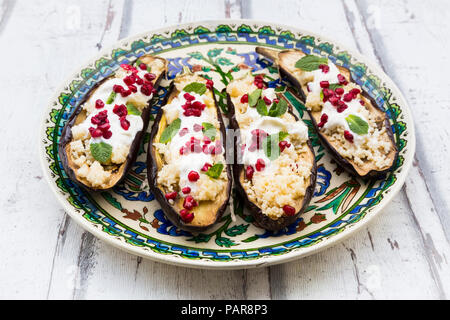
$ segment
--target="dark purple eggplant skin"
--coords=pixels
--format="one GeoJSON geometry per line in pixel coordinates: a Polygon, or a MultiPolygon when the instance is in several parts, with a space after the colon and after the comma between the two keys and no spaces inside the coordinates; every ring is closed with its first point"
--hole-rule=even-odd
{"type": "MultiPolygon", "coordinates": [[[[141,116],[144,125],[142,131],[138,131],[131,145],[129,153],[126,160],[122,176],[115,184],[106,189],[98,188],[94,188],[86,185],[78,180],[75,173],[69,165],[67,155],[65,151],[66,146],[72,141],[72,134],[71,129],[82,109],[83,104],[88,100],[92,92],[100,86],[104,82],[114,75],[108,77],[95,84],[91,90],[78,105],[70,116],[63,129],[58,145],[58,154],[65,172],[71,180],[79,186],[90,191],[108,190],[123,181],[128,170],[129,170],[136,160],[143,137],[148,127],[152,103],[153,98],[149,102],[149,106],[142,111],[141,116]]],[[[155,90],[159,88],[160,81],[165,77],[165,71],[156,79],[154,86],[155,90]]]]}
{"type": "MultiPolygon", "coordinates": [[[[398,149],[388,117],[385,111],[377,104],[373,98],[364,91],[362,91],[362,95],[371,102],[372,105],[383,113],[385,118],[384,123],[389,137],[395,149],[395,157],[392,166],[383,170],[372,170],[364,175],[360,175],[349,161],[340,155],[336,149],[331,145],[321,132],[314,118],[309,110],[307,110],[315,130],[322,144],[328,151],[335,161],[345,170],[352,175],[362,178],[363,180],[381,178],[383,177],[396,166],[398,155],[398,149]]],[[[306,95],[297,79],[289,72],[280,66],[278,66],[280,77],[289,81],[300,95],[300,99],[304,104],[306,101],[306,95]]],[[[350,71],[350,82],[356,83],[352,77],[350,71]]],[[[339,68],[347,69],[346,68],[339,66],[339,68]]],[[[258,53],[262,54],[262,53],[257,50],[258,53]]],[[[272,57],[265,56],[270,59],[272,57]]]]}
{"type": "MultiPolygon", "coordinates": [[[[233,173],[235,185],[237,190],[244,200],[246,206],[255,220],[255,224],[260,227],[270,231],[278,231],[286,227],[295,222],[308,206],[314,194],[317,174],[317,165],[315,159],[315,152],[309,139],[307,143],[311,151],[314,160],[312,170],[311,168],[310,183],[305,192],[305,194],[302,207],[300,209],[295,215],[291,216],[284,215],[275,221],[261,212],[263,211],[254,203],[250,200],[241,183],[240,178],[241,175],[244,170],[244,165],[237,162],[237,153],[240,148],[238,147],[240,143],[237,138],[234,145],[234,156],[233,173]]],[[[232,129],[237,130],[240,128],[235,114],[235,108],[230,96],[227,93],[227,101],[229,122],[232,129]]],[[[299,122],[299,118],[293,113],[292,105],[286,100],[289,106],[287,112],[294,116],[295,120],[299,122]]]]}
{"type": "MultiPolygon", "coordinates": [[[[226,191],[227,197],[215,214],[216,218],[212,224],[204,226],[193,226],[183,221],[180,215],[174,207],[167,200],[162,190],[158,187],[157,178],[158,169],[156,164],[155,151],[153,147],[153,143],[159,129],[159,124],[163,114],[162,107],[158,113],[152,127],[147,152],[147,172],[150,188],[153,194],[160,205],[167,218],[178,228],[187,231],[195,233],[203,232],[214,225],[220,220],[228,205],[231,193],[232,181],[232,173],[230,164],[226,164],[225,166],[228,182],[226,191]]],[[[220,124],[220,131],[222,135],[224,143],[226,142],[226,131],[221,112],[218,106],[214,91],[213,96],[216,108],[218,120],[220,124]]],[[[172,84],[167,93],[163,105],[166,103],[171,94],[174,89],[174,85],[172,84]]],[[[227,159],[226,148],[223,144],[225,160],[227,159]]]]}

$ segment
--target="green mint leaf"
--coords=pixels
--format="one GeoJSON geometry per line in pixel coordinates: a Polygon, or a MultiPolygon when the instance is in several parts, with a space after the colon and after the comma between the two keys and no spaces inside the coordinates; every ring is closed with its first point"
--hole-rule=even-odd
{"type": "Polygon", "coordinates": [[[324,94],[322,89],[320,92],[320,99],[322,102],[324,98],[324,94]]]}
{"type": "Polygon", "coordinates": [[[263,116],[267,116],[268,114],[267,107],[264,101],[260,99],[257,104],[256,106],[257,112],[263,116]]]}
{"type": "Polygon", "coordinates": [[[166,127],[161,135],[159,142],[164,144],[170,142],[172,138],[176,135],[180,128],[181,124],[181,120],[178,118],[171,123],[171,124],[166,127]]]}
{"type": "Polygon", "coordinates": [[[262,93],[262,89],[256,89],[256,90],[252,92],[252,93],[248,95],[248,102],[250,107],[254,107],[257,103],[259,98],[260,98],[262,93]]]}
{"type": "Polygon", "coordinates": [[[202,130],[205,136],[206,136],[212,141],[214,141],[217,133],[216,127],[212,124],[207,122],[203,122],[202,125],[203,129],[202,130]]]}
{"type": "Polygon", "coordinates": [[[334,83],[329,85],[329,89],[334,90],[338,89],[336,88],[340,88],[344,87],[342,85],[337,83],[334,83]]]}
{"type": "Polygon", "coordinates": [[[313,71],[319,69],[319,65],[324,64],[328,64],[328,59],[326,58],[316,56],[312,55],[306,55],[296,62],[295,67],[301,69],[305,71],[313,71]]]}
{"type": "Polygon", "coordinates": [[[194,82],[185,86],[183,90],[186,92],[194,92],[200,95],[203,95],[206,91],[206,85],[203,83],[198,82],[194,82]]]}
{"type": "Polygon", "coordinates": [[[205,174],[214,179],[215,179],[219,178],[224,168],[224,166],[220,161],[219,163],[215,164],[208,169],[208,170],[205,174]]]}
{"type": "Polygon", "coordinates": [[[132,103],[128,102],[127,102],[126,106],[128,111],[128,114],[135,115],[136,115],[140,116],[141,114],[141,113],[138,108],[135,107],[132,103]]]}
{"type": "Polygon", "coordinates": [[[279,134],[279,142],[284,140],[289,134],[286,132],[280,131],[279,134]]]}
{"type": "Polygon", "coordinates": [[[115,94],[117,93],[113,91],[109,96],[106,102],[106,104],[112,104],[114,101],[117,94],[115,94]]]}
{"type": "Polygon", "coordinates": [[[90,151],[95,160],[96,160],[102,164],[107,164],[109,161],[111,157],[112,151],[112,146],[106,143],[102,142],[98,143],[91,143],[90,146],[90,151]]]}
{"type": "Polygon", "coordinates": [[[280,99],[278,103],[273,103],[268,113],[269,116],[274,117],[278,117],[284,114],[287,110],[288,105],[286,101],[284,99],[280,99]]]}
{"type": "Polygon", "coordinates": [[[358,116],[351,114],[345,118],[349,126],[351,131],[359,135],[363,135],[368,133],[369,126],[367,122],[358,116]]]}

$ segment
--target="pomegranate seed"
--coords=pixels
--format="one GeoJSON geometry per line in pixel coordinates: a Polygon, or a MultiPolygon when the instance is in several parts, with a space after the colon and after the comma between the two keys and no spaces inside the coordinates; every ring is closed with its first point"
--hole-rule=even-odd
{"type": "Polygon", "coordinates": [[[137,91],[137,87],[133,85],[129,85],[128,87],[131,92],[136,93],[137,91]]]}
{"type": "Polygon", "coordinates": [[[195,171],[190,171],[188,175],[188,180],[192,182],[193,182],[197,181],[200,177],[198,173],[195,171]]]}
{"type": "Polygon", "coordinates": [[[349,93],[351,94],[356,98],[358,94],[360,94],[361,91],[357,88],[354,88],[350,90],[349,93]]]}
{"type": "Polygon", "coordinates": [[[188,101],[192,101],[195,100],[195,97],[188,93],[186,93],[182,96],[188,101]]]}
{"type": "Polygon", "coordinates": [[[126,116],[124,116],[120,118],[120,123],[121,127],[125,130],[128,130],[130,126],[130,122],[126,119],[126,116]]]}
{"type": "Polygon", "coordinates": [[[194,124],[193,128],[195,132],[197,132],[202,131],[203,127],[202,125],[198,124],[194,124]]]}
{"type": "Polygon", "coordinates": [[[260,158],[256,160],[258,161],[256,162],[255,167],[257,171],[261,171],[264,170],[265,166],[265,163],[263,159],[260,158]]]}
{"type": "Polygon", "coordinates": [[[328,115],[324,113],[324,114],[321,115],[321,117],[320,121],[324,123],[326,123],[328,120],[328,115]]]}
{"type": "Polygon", "coordinates": [[[337,76],[338,80],[341,85],[347,85],[348,83],[348,82],[342,74],[338,74],[337,76]]]}
{"type": "Polygon", "coordinates": [[[124,90],[124,91],[120,93],[123,98],[124,96],[124,98],[130,95],[131,95],[132,91],[130,90],[124,90]]]}
{"type": "Polygon", "coordinates": [[[203,110],[204,108],[204,104],[199,101],[195,101],[192,103],[192,107],[196,109],[199,109],[203,110]]]}
{"type": "Polygon", "coordinates": [[[252,166],[247,166],[246,169],[246,178],[250,180],[252,179],[254,172],[254,170],[252,166]]]}
{"type": "Polygon", "coordinates": [[[98,117],[95,116],[91,118],[91,123],[95,125],[101,124],[100,123],[100,119],[99,121],[98,117]]]}
{"type": "Polygon", "coordinates": [[[148,73],[144,75],[144,77],[146,80],[151,82],[152,81],[155,79],[156,79],[156,75],[152,73],[148,73]]]}
{"type": "Polygon", "coordinates": [[[286,147],[288,147],[288,145],[290,145],[287,141],[283,140],[284,141],[280,141],[279,144],[280,152],[283,152],[286,147]]]}
{"type": "Polygon", "coordinates": [[[104,131],[103,134],[103,138],[107,139],[111,138],[112,134],[112,132],[108,130],[109,131],[104,131]]]}
{"type": "Polygon", "coordinates": [[[123,105],[115,105],[113,109],[113,113],[114,113],[120,117],[126,116],[128,113],[128,111],[125,105],[121,104],[123,105]]]}
{"type": "Polygon", "coordinates": [[[184,146],[182,147],[181,147],[179,151],[180,155],[182,155],[188,153],[188,149],[184,146]]]}
{"type": "Polygon", "coordinates": [[[152,93],[152,88],[151,88],[147,85],[142,85],[141,88],[141,93],[147,96],[150,96],[152,93]]]}
{"type": "Polygon", "coordinates": [[[180,136],[183,136],[189,132],[188,128],[184,128],[180,130],[179,133],[180,136]]]}
{"type": "Polygon", "coordinates": [[[256,143],[252,143],[248,149],[250,152],[253,152],[257,150],[258,148],[257,149],[257,145],[256,143]]]}
{"type": "Polygon", "coordinates": [[[103,133],[100,129],[93,129],[95,130],[90,130],[91,136],[94,138],[100,137],[104,134],[103,133]]]}
{"type": "Polygon", "coordinates": [[[354,97],[351,93],[347,93],[343,96],[343,100],[346,102],[350,102],[354,97]]]}
{"type": "Polygon", "coordinates": [[[205,172],[209,170],[209,169],[212,165],[209,163],[205,163],[201,170],[201,171],[205,172]]]}
{"type": "Polygon", "coordinates": [[[264,96],[263,99],[266,105],[270,105],[271,104],[271,100],[264,96]]]}
{"type": "Polygon", "coordinates": [[[263,89],[264,85],[264,83],[260,82],[262,83],[257,83],[256,86],[258,89],[263,89]]]}
{"type": "Polygon", "coordinates": [[[143,79],[139,78],[136,79],[136,84],[141,85],[144,83],[143,79]]]}
{"type": "Polygon", "coordinates": [[[248,94],[244,94],[241,98],[240,101],[242,103],[248,103],[248,94]]]}
{"type": "Polygon", "coordinates": [[[320,87],[323,88],[328,88],[329,86],[329,82],[327,81],[320,81],[320,87]]]}
{"type": "Polygon", "coordinates": [[[324,87],[323,92],[324,97],[329,97],[333,96],[333,91],[331,89],[325,88],[324,87]]]}
{"type": "Polygon", "coordinates": [[[174,191],[174,192],[167,193],[165,194],[165,198],[168,200],[172,200],[176,199],[177,195],[177,192],[174,191]]]}
{"type": "Polygon", "coordinates": [[[214,82],[212,80],[208,79],[206,83],[206,87],[210,90],[214,89],[213,88],[214,82]]]}
{"type": "Polygon", "coordinates": [[[329,100],[329,101],[333,106],[337,106],[338,104],[339,99],[338,98],[333,96],[334,97],[330,97],[329,100]]]}
{"type": "Polygon", "coordinates": [[[192,196],[188,195],[184,200],[183,207],[188,210],[192,210],[194,207],[198,206],[197,202],[195,200],[192,196]]]}
{"type": "Polygon", "coordinates": [[[340,102],[338,108],[337,107],[337,112],[340,113],[347,109],[348,107],[348,105],[341,101],[338,102],[340,102]]]}
{"type": "Polygon", "coordinates": [[[98,130],[99,129],[103,132],[109,130],[111,126],[110,125],[109,123],[105,123],[103,124],[98,126],[98,130]]]}
{"type": "Polygon", "coordinates": [[[350,142],[353,143],[353,139],[354,139],[353,135],[347,130],[345,130],[344,133],[344,138],[350,142]]]}
{"type": "Polygon", "coordinates": [[[96,102],[95,106],[98,110],[99,109],[104,107],[104,102],[101,100],[100,99],[96,100],[96,102]]]}
{"type": "Polygon", "coordinates": [[[279,103],[279,99],[274,99],[273,102],[277,104],[279,103]]]}
{"type": "Polygon", "coordinates": [[[140,69],[143,70],[147,70],[147,65],[143,63],[142,62],[139,66],[140,69]]]}
{"type": "Polygon", "coordinates": [[[186,187],[182,188],[182,190],[183,194],[187,194],[191,192],[191,188],[189,187],[186,187]]]}
{"type": "Polygon", "coordinates": [[[294,216],[296,212],[295,213],[295,208],[289,205],[284,205],[283,208],[284,213],[289,216],[294,216]]]}
{"type": "Polygon", "coordinates": [[[328,65],[322,64],[320,66],[319,64],[319,69],[321,69],[323,73],[328,73],[330,68],[329,67],[328,65]]]}
{"type": "Polygon", "coordinates": [[[180,211],[180,215],[182,220],[186,223],[190,223],[194,218],[194,213],[191,213],[184,209],[180,211]]]}
{"type": "Polygon", "coordinates": [[[113,91],[116,93],[121,93],[125,90],[124,89],[122,86],[118,85],[114,85],[113,87],[113,91]]]}
{"type": "Polygon", "coordinates": [[[365,104],[366,103],[362,100],[359,100],[360,103],[363,107],[365,104]]]}
{"type": "Polygon", "coordinates": [[[128,86],[132,85],[136,82],[135,81],[134,77],[128,76],[123,79],[124,83],[128,86]]]}
{"type": "Polygon", "coordinates": [[[212,142],[210,138],[206,136],[204,136],[203,141],[206,145],[210,144],[212,142]]]}
{"type": "Polygon", "coordinates": [[[336,88],[335,90],[336,94],[341,95],[344,93],[344,89],[339,87],[340,88],[336,88]]]}

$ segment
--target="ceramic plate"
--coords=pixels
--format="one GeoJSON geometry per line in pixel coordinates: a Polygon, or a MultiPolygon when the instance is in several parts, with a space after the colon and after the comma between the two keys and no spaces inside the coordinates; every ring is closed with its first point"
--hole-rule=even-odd
{"type": "MultiPolygon", "coordinates": [[[[414,155],[415,141],[412,117],[404,99],[398,89],[382,70],[357,53],[348,50],[331,40],[307,31],[271,23],[241,20],[228,20],[191,23],[152,31],[120,41],[112,48],[105,51],[80,68],[78,72],[68,79],[56,93],[45,112],[40,135],[41,161],[48,181],[57,198],[71,217],[84,228],[108,243],[137,255],[162,262],[193,267],[230,269],[262,266],[284,262],[311,254],[331,245],[354,233],[380,212],[402,186],[414,155]],[[271,86],[280,83],[276,68],[254,51],[256,46],[265,46],[278,49],[297,48],[305,52],[326,56],[335,63],[350,69],[354,79],[388,112],[399,151],[399,158],[394,170],[382,179],[365,182],[348,175],[328,156],[311,127],[311,123],[301,103],[289,89],[284,95],[295,105],[298,114],[309,127],[318,163],[317,185],[310,205],[294,224],[276,233],[266,231],[255,226],[238,199],[233,197],[233,215],[229,208],[219,223],[212,229],[200,234],[193,234],[177,229],[167,220],[149,188],[146,177],[146,152],[149,134],[147,134],[137,161],[123,183],[108,192],[88,192],[78,187],[66,176],[58,157],[58,144],[63,126],[76,106],[95,84],[115,71],[121,63],[131,62],[143,54],[151,53],[169,59],[168,80],[163,82],[159,94],[164,97],[170,80],[186,66],[214,80],[221,109],[226,107],[220,92],[232,79],[251,69],[256,73],[264,73],[271,86]]],[[[152,112],[157,112],[159,105],[152,112]]]]}

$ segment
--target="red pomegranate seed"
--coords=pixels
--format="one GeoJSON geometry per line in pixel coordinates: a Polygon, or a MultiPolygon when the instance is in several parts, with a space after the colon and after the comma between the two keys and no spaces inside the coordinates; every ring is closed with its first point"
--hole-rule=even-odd
{"type": "Polygon", "coordinates": [[[136,93],[137,91],[137,87],[134,85],[129,85],[128,87],[131,92],[136,93]]]}
{"type": "Polygon", "coordinates": [[[277,104],[279,103],[279,99],[276,99],[276,98],[272,101],[277,104]]]}
{"type": "Polygon", "coordinates": [[[132,91],[130,90],[124,90],[124,91],[120,93],[123,98],[124,96],[124,98],[130,95],[131,95],[132,91]]]}
{"type": "Polygon", "coordinates": [[[253,152],[257,150],[258,148],[257,149],[257,145],[256,143],[252,143],[249,147],[248,150],[251,152],[253,152]]]}
{"type": "Polygon", "coordinates": [[[329,101],[333,106],[337,106],[338,104],[339,99],[338,98],[333,96],[334,97],[330,97],[329,100],[329,101]]]}
{"type": "Polygon", "coordinates": [[[141,93],[147,96],[150,96],[152,93],[152,89],[154,89],[149,86],[144,84],[144,85],[141,86],[141,93]]]}
{"type": "Polygon", "coordinates": [[[100,123],[100,119],[99,121],[98,117],[95,116],[91,118],[91,123],[95,125],[101,124],[100,123]]]}
{"type": "Polygon", "coordinates": [[[252,166],[247,166],[246,169],[246,178],[250,180],[252,179],[254,172],[254,170],[252,166]]]}
{"type": "Polygon", "coordinates": [[[191,188],[189,187],[186,187],[182,188],[182,190],[183,194],[187,194],[191,192],[191,188]]]}
{"type": "Polygon", "coordinates": [[[136,84],[141,85],[144,83],[143,79],[139,78],[136,79],[136,84]]]}
{"type": "Polygon", "coordinates": [[[322,64],[320,66],[319,64],[319,69],[321,69],[323,73],[328,73],[330,68],[329,67],[328,65],[322,64]]]}
{"type": "Polygon", "coordinates": [[[184,209],[180,211],[180,215],[182,220],[186,223],[190,223],[194,218],[194,213],[187,212],[189,211],[185,209],[184,209]]]}
{"type": "Polygon", "coordinates": [[[110,125],[109,123],[105,123],[103,124],[98,126],[98,130],[99,129],[103,132],[109,130],[111,126],[110,125]]]}
{"type": "Polygon", "coordinates": [[[208,145],[209,144],[212,142],[210,138],[206,136],[204,136],[203,140],[204,144],[208,145]]]}
{"type": "Polygon", "coordinates": [[[328,120],[328,115],[324,113],[324,114],[321,115],[321,117],[320,121],[324,123],[326,123],[328,120]]]}
{"type": "Polygon", "coordinates": [[[113,91],[116,93],[121,93],[125,90],[124,89],[122,86],[118,85],[114,85],[113,87],[113,91]]]}
{"type": "Polygon", "coordinates": [[[338,80],[341,85],[347,85],[348,83],[348,82],[342,74],[338,74],[337,76],[338,80]]]}
{"type": "Polygon", "coordinates": [[[180,130],[179,133],[180,136],[183,136],[189,132],[188,128],[184,128],[180,130]]]}
{"type": "Polygon", "coordinates": [[[188,180],[192,182],[193,182],[197,181],[200,177],[198,173],[195,171],[190,171],[188,175],[188,180]]]}
{"type": "Polygon", "coordinates": [[[113,109],[113,113],[117,114],[120,117],[126,116],[128,113],[128,111],[125,105],[121,104],[123,105],[115,105],[113,109]]]}
{"type": "Polygon", "coordinates": [[[181,147],[179,151],[180,155],[187,154],[188,152],[188,148],[184,146],[182,147],[181,147]]]}
{"type": "Polygon", "coordinates": [[[333,96],[333,91],[331,89],[325,88],[323,90],[324,99],[326,96],[327,98],[333,96]]]}
{"type": "Polygon", "coordinates": [[[192,101],[195,100],[195,97],[188,93],[186,93],[182,96],[188,101],[192,101]]]}
{"type": "Polygon", "coordinates": [[[106,131],[104,131],[103,134],[103,138],[107,139],[111,138],[112,134],[112,132],[108,130],[106,131]]]}
{"type": "Polygon", "coordinates": [[[346,93],[345,95],[344,93],[343,99],[345,102],[349,102],[355,97],[350,93],[346,93]]]}
{"type": "Polygon", "coordinates": [[[354,139],[353,135],[347,130],[345,130],[344,133],[344,138],[350,142],[353,143],[353,139],[354,139]]]}
{"type": "Polygon", "coordinates": [[[140,69],[143,70],[147,70],[147,65],[145,63],[141,63],[139,66],[140,69]]]}
{"type": "Polygon", "coordinates": [[[350,90],[349,93],[351,94],[356,98],[358,94],[360,94],[361,91],[357,88],[354,88],[350,90]]]}
{"type": "Polygon", "coordinates": [[[101,137],[103,134],[103,132],[99,129],[95,129],[90,132],[92,137],[95,138],[101,137]]]}
{"type": "Polygon", "coordinates": [[[261,171],[264,170],[265,166],[265,163],[263,159],[260,158],[256,160],[258,161],[256,162],[255,167],[257,171],[261,171]]]}
{"type": "Polygon", "coordinates": [[[130,122],[126,119],[126,116],[124,116],[120,118],[120,123],[121,127],[125,130],[128,130],[130,126],[130,122]]]}
{"type": "Polygon", "coordinates": [[[174,192],[167,193],[165,194],[165,198],[168,200],[172,200],[176,199],[177,195],[177,192],[174,191],[174,192]]]}
{"type": "Polygon", "coordinates": [[[271,100],[264,96],[263,99],[266,105],[270,105],[271,104],[271,100]]]}
{"type": "Polygon", "coordinates": [[[192,196],[188,195],[184,200],[183,207],[188,210],[192,210],[194,207],[198,206],[197,202],[195,200],[192,196]]]}
{"type": "Polygon", "coordinates": [[[212,80],[208,79],[207,78],[206,87],[210,90],[214,89],[213,88],[214,82],[212,80]]]}
{"type": "Polygon", "coordinates": [[[104,102],[102,100],[98,99],[97,98],[95,106],[98,110],[99,109],[104,107],[104,102]]]}
{"type": "Polygon", "coordinates": [[[363,107],[365,104],[366,103],[362,100],[359,100],[360,103],[363,107]]]}
{"type": "Polygon", "coordinates": [[[327,81],[321,81],[320,83],[320,87],[323,88],[328,88],[329,86],[329,82],[327,81]]]}
{"type": "Polygon", "coordinates": [[[144,75],[144,77],[146,80],[151,82],[152,81],[155,79],[156,79],[156,75],[152,73],[148,73],[144,75]]]}
{"type": "Polygon", "coordinates": [[[335,90],[336,94],[341,95],[344,93],[344,89],[339,87],[340,88],[336,88],[335,90]]]}
{"type": "Polygon", "coordinates": [[[241,98],[240,101],[242,103],[248,103],[248,94],[244,94],[241,98]]]}
{"type": "Polygon", "coordinates": [[[290,145],[287,141],[283,140],[284,141],[280,141],[279,144],[280,152],[283,152],[286,147],[288,147],[288,145],[290,145]]]}
{"type": "Polygon", "coordinates": [[[203,127],[202,125],[198,124],[194,124],[193,128],[195,132],[197,132],[202,131],[203,127]]]}
{"type": "Polygon", "coordinates": [[[294,216],[296,212],[295,213],[295,208],[289,205],[284,205],[283,208],[284,213],[288,216],[294,216]]]}
{"type": "Polygon", "coordinates": [[[136,82],[135,81],[134,77],[128,76],[123,79],[124,83],[128,86],[132,85],[136,82]]]}
{"type": "Polygon", "coordinates": [[[209,169],[212,165],[209,163],[205,163],[201,170],[201,171],[205,172],[209,170],[209,169]]]}
{"type": "Polygon", "coordinates": [[[337,112],[340,113],[347,109],[348,107],[348,105],[341,101],[339,101],[339,106],[337,108],[337,112]]]}

